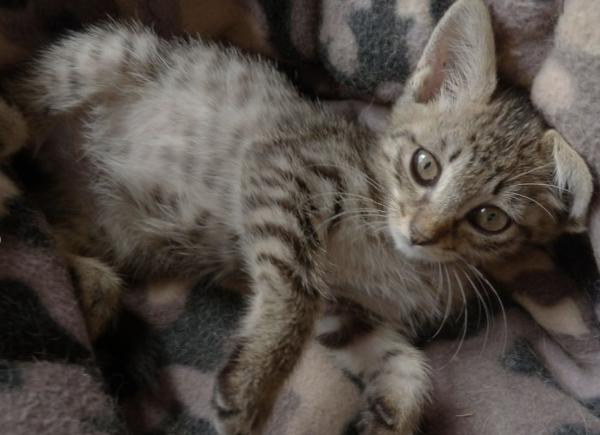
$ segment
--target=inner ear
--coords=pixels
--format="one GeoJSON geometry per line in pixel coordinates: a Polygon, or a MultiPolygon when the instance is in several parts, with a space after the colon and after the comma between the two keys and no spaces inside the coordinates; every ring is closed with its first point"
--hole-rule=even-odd
{"type": "Polygon", "coordinates": [[[496,85],[496,60],[493,33],[489,12],[481,0],[458,0],[449,9],[436,27],[417,66],[416,71],[410,83],[413,99],[420,103],[427,103],[438,98],[447,98],[454,99],[467,98],[471,100],[486,99],[493,93],[496,85]]]}
{"type": "Polygon", "coordinates": [[[545,133],[544,139],[549,145],[553,147],[553,154],[555,166],[555,181],[558,187],[562,190],[562,194],[569,213],[569,218],[566,230],[570,232],[579,232],[584,231],[586,227],[587,213],[593,192],[593,181],[590,169],[584,160],[566,141],[556,130],[550,130],[545,133]]]}
{"type": "MultiPolygon", "coordinates": [[[[415,89],[414,96],[416,102],[422,103],[426,103],[436,98],[444,89],[445,84],[449,82],[451,73],[458,70],[457,65],[457,57],[453,52],[449,44],[456,38],[456,35],[444,35],[437,40],[433,49],[434,51],[422,59],[424,65],[420,71],[421,75],[415,75],[415,82],[420,81],[415,89]]],[[[448,27],[447,32],[454,32],[454,29],[448,27]]],[[[456,77],[458,80],[462,77],[456,77]]]]}

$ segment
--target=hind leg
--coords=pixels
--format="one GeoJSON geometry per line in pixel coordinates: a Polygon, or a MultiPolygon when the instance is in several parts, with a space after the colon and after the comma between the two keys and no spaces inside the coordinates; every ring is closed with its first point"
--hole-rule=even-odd
{"type": "Polygon", "coordinates": [[[77,289],[79,301],[90,336],[93,341],[97,338],[114,324],[117,318],[122,294],[122,282],[115,272],[107,265],[95,259],[71,254],[67,254],[67,261],[77,289]]]}

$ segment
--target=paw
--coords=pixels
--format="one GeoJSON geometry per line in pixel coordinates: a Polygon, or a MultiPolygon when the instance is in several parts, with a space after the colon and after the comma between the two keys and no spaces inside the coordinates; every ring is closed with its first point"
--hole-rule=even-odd
{"type": "Polygon", "coordinates": [[[367,409],[361,412],[356,426],[358,434],[363,435],[414,435],[416,425],[402,416],[398,409],[394,408],[388,400],[382,398],[372,400],[368,400],[367,409]]]}
{"type": "Polygon", "coordinates": [[[111,268],[92,258],[69,255],[68,259],[74,280],[79,294],[78,298],[90,336],[93,341],[106,331],[116,320],[119,309],[122,292],[122,282],[111,268]]]}
{"type": "Polygon", "coordinates": [[[238,392],[231,394],[227,394],[221,388],[217,388],[214,394],[212,403],[216,413],[214,422],[218,432],[221,435],[254,435],[258,433],[255,430],[258,412],[256,404],[245,403],[245,394],[238,392]]]}
{"type": "Polygon", "coordinates": [[[268,399],[267,390],[260,380],[266,378],[256,371],[257,364],[252,364],[243,351],[243,344],[239,343],[231,354],[226,364],[218,375],[213,396],[212,404],[215,410],[215,425],[220,435],[259,435],[264,423],[270,412],[272,401],[268,399]]]}

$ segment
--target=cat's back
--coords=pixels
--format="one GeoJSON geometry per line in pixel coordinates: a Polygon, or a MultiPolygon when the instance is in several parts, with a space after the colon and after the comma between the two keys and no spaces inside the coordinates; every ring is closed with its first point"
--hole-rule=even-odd
{"type": "Polygon", "coordinates": [[[87,134],[90,138],[91,156],[104,149],[121,155],[121,159],[130,157],[135,168],[143,157],[144,170],[164,171],[164,164],[172,160],[183,162],[188,172],[197,169],[197,175],[206,172],[205,164],[212,165],[217,160],[236,160],[250,143],[270,137],[280,128],[296,119],[301,119],[315,115],[315,108],[299,96],[285,77],[264,60],[249,57],[238,50],[199,40],[187,41],[167,41],[159,39],[145,28],[132,27],[125,32],[120,28],[123,45],[131,44],[130,39],[148,40],[147,45],[155,47],[156,54],[140,78],[138,72],[90,105],[88,115],[92,122],[86,122],[87,134]]]}
{"type": "Polygon", "coordinates": [[[41,56],[25,80],[15,89],[28,113],[36,113],[52,127],[47,136],[45,159],[63,161],[66,155],[67,165],[82,169],[89,181],[94,182],[99,177],[108,184],[126,186],[138,193],[155,191],[157,183],[166,195],[209,187],[219,181],[235,182],[246,149],[257,141],[267,141],[295,121],[320,116],[314,106],[301,98],[285,77],[264,60],[249,57],[238,50],[199,40],[164,40],[142,25],[111,23],[71,35],[52,46],[41,56]],[[74,137],[73,146],[65,146],[64,136],[74,137]]]}
{"type": "Polygon", "coordinates": [[[223,246],[223,253],[229,252],[242,167],[247,151],[257,142],[272,141],[279,131],[289,132],[295,122],[310,123],[311,118],[319,119],[321,115],[314,106],[301,98],[285,78],[265,61],[249,58],[235,50],[200,41],[169,42],[140,27],[116,25],[96,29],[71,37],[49,50],[41,59],[28,98],[51,115],[53,127],[43,148],[43,158],[65,182],[73,203],[79,203],[92,227],[100,230],[109,250],[125,259],[133,253],[165,251],[165,257],[196,241],[195,246],[207,257],[218,258],[222,252],[214,252],[216,246],[223,246]],[[202,234],[211,234],[211,240],[202,239],[202,234]]]}
{"type": "Polygon", "coordinates": [[[38,113],[42,119],[50,115],[50,124],[57,125],[59,118],[62,122],[53,131],[63,135],[65,126],[82,134],[81,147],[76,153],[118,177],[121,167],[127,166],[129,176],[139,167],[155,176],[166,174],[165,163],[179,161],[188,172],[198,170],[193,176],[204,172],[203,163],[238,157],[249,143],[271,137],[284,125],[318,115],[313,105],[302,99],[285,77],[264,60],[243,54],[238,50],[199,40],[164,40],[142,25],[111,23],[70,35],[46,50],[23,82],[16,86],[15,93],[30,113],[38,113]],[[118,165],[114,165],[114,156],[118,156],[118,165]]]}

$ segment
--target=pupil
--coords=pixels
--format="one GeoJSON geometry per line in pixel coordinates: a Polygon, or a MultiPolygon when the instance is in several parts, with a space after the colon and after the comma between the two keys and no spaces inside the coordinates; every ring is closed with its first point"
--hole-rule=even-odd
{"type": "Polygon", "coordinates": [[[496,218],[496,214],[494,213],[492,213],[488,215],[487,221],[490,222],[494,221],[496,218]]]}
{"type": "Polygon", "coordinates": [[[424,166],[425,171],[426,170],[429,169],[430,165],[431,167],[431,162],[427,162],[424,166]]]}

